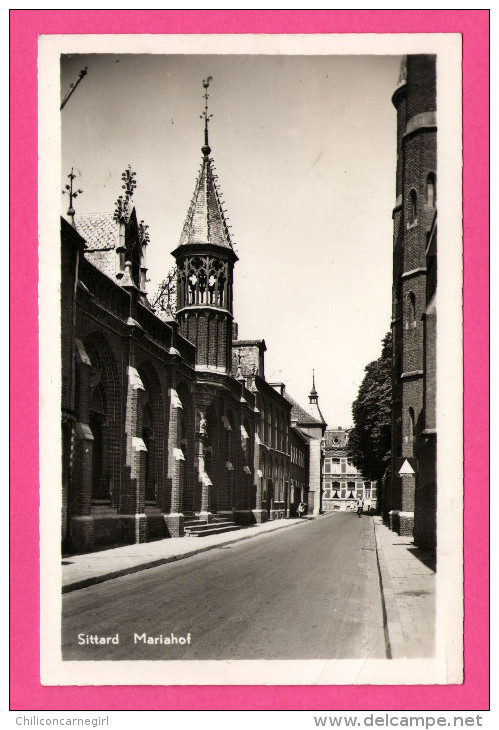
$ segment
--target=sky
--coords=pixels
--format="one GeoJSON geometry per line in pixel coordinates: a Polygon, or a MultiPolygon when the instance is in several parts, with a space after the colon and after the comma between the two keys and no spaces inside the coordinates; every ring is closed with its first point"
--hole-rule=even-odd
{"type": "MultiPolygon", "coordinates": [[[[78,54],[61,57],[61,99],[85,65],[89,70],[61,112],[62,184],[73,166],[76,186],[84,191],[74,202],[76,213],[113,212],[115,200],[121,193],[121,173],[129,164],[136,173],[137,187],[133,197],[139,219],[148,224],[151,242],[147,250],[148,290],[152,295],[175,261],[169,253],[177,247],[202,158],[204,91],[201,80],[213,76],[209,91],[210,145],[237,255],[234,277],[234,314],[241,339],[265,339],[265,375],[268,382],[283,381],[288,392],[306,408],[314,369],[321,411],[330,428],[352,426],[351,407],[363,378],[365,365],[380,356],[382,336],[390,329],[392,261],[392,210],[395,203],[396,115],[390,98],[396,86],[401,56],[387,56],[78,54]]],[[[64,215],[69,202],[63,195],[61,211],[64,215]]]]}

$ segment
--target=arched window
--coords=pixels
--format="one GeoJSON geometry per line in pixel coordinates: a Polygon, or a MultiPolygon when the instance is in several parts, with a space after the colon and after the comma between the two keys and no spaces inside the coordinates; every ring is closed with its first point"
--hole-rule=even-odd
{"type": "Polygon", "coordinates": [[[108,500],[110,497],[110,489],[109,476],[107,472],[106,463],[105,433],[106,421],[106,408],[104,390],[102,384],[99,383],[93,390],[90,403],[90,411],[89,424],[93,435],[92,464],[92,498],[98,500],[108,500]]]}
{"type": "Polygon", "coordinates": [[[154,469],[154,428],[152,412],[149,403],[144,406],[143,418],[142,437],[147,450],[144,454],[145,464],[144,471],[145,493],[145,500],[149,502],[156,500],[156,489],[154,469]]]}
{"type": "Polygon", "coordinates": [[[415,190],[411,188],[409,200],[410,205],[409,212],[409,224],[413,224],[416,223],[418,214],[418,203],[417,194],[415,190]]]}
{"type": "Polygon", "coordinates": [[[414,326],[416,322],[416,298],[414,292],[410,291],[407,296],[407,301],[406,322],[407,326],[414,326]]]}
{"type": "Polygon", "coordinates": [[[407,438],[408,444],[413,447],[414,441],[415,419],[415,414],[414,410],[411,406],[408,410],[408,423],[407,438]]]}
{"type": "Polygon", "coordinates": [[[436,205],[436,177],[434,173],[430,173],[427,177],[427,205],[433,209],[436,205]]]}

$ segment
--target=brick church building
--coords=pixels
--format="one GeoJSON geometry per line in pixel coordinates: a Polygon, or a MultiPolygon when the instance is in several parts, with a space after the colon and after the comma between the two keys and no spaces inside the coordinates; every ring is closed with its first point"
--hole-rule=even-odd
{"type": "Polygon", "coordinates": [[[403,61],[398,85],[392,98],[397,114],[397,143],[396,202],[394,210],[392,317],[393,355],[392,410],[392,464],[384,479],[382,496],[383,513],[391,528],[401,534],[414,535],[415,542],[433,550],[436,545],[436,503],[437,495],[436,472],[436,334],[437,178],[436,57],[429,55],[408,55],[403,61]]]}
{"type": "Polygon", "coordinates": [[[135,175],[130,168],[123,173],[125,195],[118,199],[114,214],[76,215],[71,201],[67,219],[61,219],[62,441],[62,545],[66,552],[84,552],[209,530],[222,531],[257,522],[294,516],[299,502],[307,502],[310,512],[318,514],[321,502],[321,438],[327,425],[320,412],[314,383],[308,413],[286,394],[284,385],[265,381],[263,340],[240,340],[233,319],[233,271],[237,261],[219,195],[208,138],[208,116],[205,109],[205,136],[202,148],[202,163],[178,245],[173,252],[177,270],[177,313],[159,318],[146,297],[146,252],[150,238],[132,203],[135,175]]]}

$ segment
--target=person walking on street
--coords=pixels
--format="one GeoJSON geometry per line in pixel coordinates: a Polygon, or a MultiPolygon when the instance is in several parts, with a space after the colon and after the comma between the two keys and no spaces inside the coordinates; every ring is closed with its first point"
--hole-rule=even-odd
{"type": "Polygon", "coordinates": [[[360,501],[362,500],[357,500],[357,514],[359,518],[361,517],[363,510],[363,502],[360,501]]]}
{"type": "Polygon", "coordinates": [[[300,502],[297,509],[297,513],[300,518],[304,515],[305,511],[305,504],[302,502],[300,502]]]}

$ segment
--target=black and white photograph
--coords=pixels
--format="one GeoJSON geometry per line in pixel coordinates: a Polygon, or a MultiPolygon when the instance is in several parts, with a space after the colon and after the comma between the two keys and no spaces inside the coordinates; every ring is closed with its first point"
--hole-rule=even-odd
{"type": "Polygon", "coordinates": [[[270,38],[59,37],[41,44],[40,278],[42,609],[42,682],[48,684],[182,684],[459,684],[462,680],[462,306],[460,38],[449,36],[270,38]]]}

